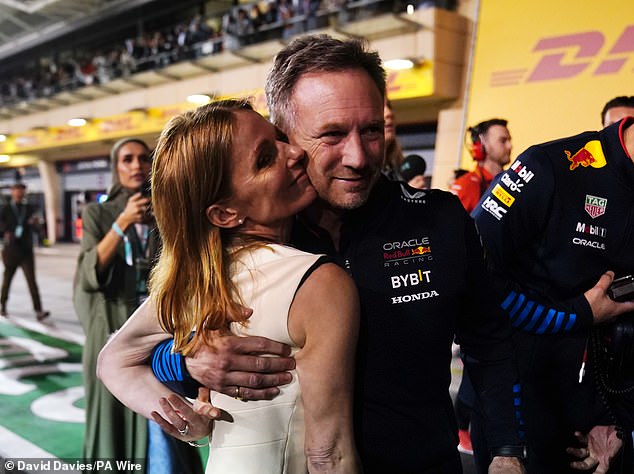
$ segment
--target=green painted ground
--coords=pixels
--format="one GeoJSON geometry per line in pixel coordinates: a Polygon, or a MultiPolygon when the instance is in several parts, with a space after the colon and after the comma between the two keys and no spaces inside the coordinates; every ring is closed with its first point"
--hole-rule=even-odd
{"type": "MultiPolygon", "coordinates": [[[[53,456],[62,459],[81,458],[84,431],[84,396],[81,369],[81,358],[82,346],[55,338],[48,335],[15,326],[4,320],[0,320],[0,440],[0,457],[8,458],[47,457],[53,456]]],[[[199,450],[204,463],[207,459],[208,449],[204,448],[199,450]]]]}
{"type": "MultiPolygon", "coordinates": [[[[63,341],[43,334],[16,327],[3,321],[0,325],[0,397],[0,425],[26,441],[59,458],[76,458],[80,456],[84,430],[83,415],[83,395],[81,371],[81,346],[63,341]]],[[[5,456],[26,454],[5,444],[0,449],[5,456]]],[[[33,455],[40,454],[33,450],[33,455]]]]}

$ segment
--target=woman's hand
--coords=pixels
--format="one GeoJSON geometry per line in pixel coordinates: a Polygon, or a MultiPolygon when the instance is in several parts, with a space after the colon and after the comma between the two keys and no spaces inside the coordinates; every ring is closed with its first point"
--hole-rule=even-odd
{"type": "Polygon", "coordinates": [[[198,440],[210,435],[213,428],[213,421],[220,418],[221,411],[210,403],[209,398],[209,390],[202,387],[199,391],[199,396],[192,406],[178,395],[174,394],[164,397],[159,400],[160,405],[167,419],[163,418],[157,411],[152,412],[152,418],[164,431],[173,437],[186,442],[198,440]]]}
{"type": "Polygon", "coordinates": [[[130,225],[137,223],[141,223],[147,220],[148,212],[151,200],[147,197],[143,197],[141,193],[137,192],[129,198],[123,211],[117,218],[117,223],[124,232],[130,225]]]}
{"type": "Polygon", "coordinates": [[[193,409],[198,415],[206,417],[212,422],[216,420],[221,418],[222,414],[221,410],[213,406],[210,401],[210,390],[205,387],[200,387],[198,391],[198,396],[193,405],[193,409]]]}

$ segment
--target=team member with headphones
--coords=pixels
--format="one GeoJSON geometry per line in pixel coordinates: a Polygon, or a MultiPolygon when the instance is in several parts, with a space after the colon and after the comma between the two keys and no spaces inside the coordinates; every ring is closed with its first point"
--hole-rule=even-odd
{"type": "Polygon", "coordinates": [[[471,139],[470,152],[477,166],[474,170],[463,175],[454,181],[450,187],[450,191],[457,195],[469,214],[473,210],[495,176],[502,171],[504,166],[510,162],[510,155],[512,147],[510,133],[507,127],[507,120],[496,118],[481,122],[468,130],[471,139]]]}
{"type": "MultiPolygon", "coordinates": [[[[497,118],[493,118],[479,123],[473,127],[469,127],[467,131],[470,139],[469,148],[470,153],[476,163],[475,169],[460,176],[450,185],[450,191],[457,195],[460,199],[467,212],[471,213],[495,176],[502,171],[504,166],[510,162],[511,144],[511,138],[507,125],[507,120],[497,118]]],[[[466,454],[474,454],[469,430],[471,419],[471,411],[475,401],[475,393],[470,381],[468,374],[464,371],[454,407],[459,430],[459,451],[466,454]]]]}

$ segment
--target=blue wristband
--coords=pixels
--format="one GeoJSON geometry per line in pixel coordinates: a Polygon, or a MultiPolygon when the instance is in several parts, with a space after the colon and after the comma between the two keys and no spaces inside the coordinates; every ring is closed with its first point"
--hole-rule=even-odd
{"type": "Polygon", "coordinates": [[[114,221],[111,227],[114,232],[121,238],[123,239],[124,244],[125,260],[128,265],[131,266],[133,265],[132,248],[129,240],[127,235],[123,231],[117,223],[118,222],[114,221]]]}
{"type": "Polygon", "coordinates": [[[111,227],[114,232],[120,237],[123,239],[127,238],[125,234],[116,221],[114,221],[111,227]]]}

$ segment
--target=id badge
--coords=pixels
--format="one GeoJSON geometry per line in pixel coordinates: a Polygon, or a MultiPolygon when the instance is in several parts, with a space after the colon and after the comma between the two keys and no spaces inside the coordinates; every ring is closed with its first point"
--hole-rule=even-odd
{"type": "Polygon", "coordinates": [[[149,259],[138,257],[135,260],[136,273],[137,289],[137,295],[147,295],[147,280],[149,276],[150,264],[149,259]]]}
{"type": "Polygon", "coordinates": [[[23,227],[22,225],[18,225],[15,230],[15,237],[19,239],[20,238],[22,237],[23,231],[23,227]]]}

